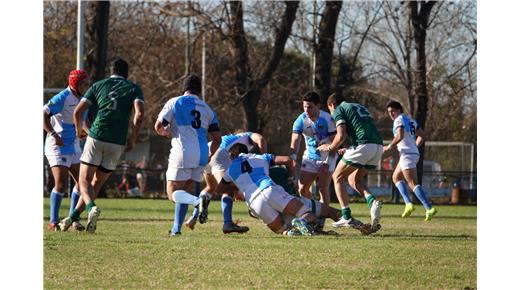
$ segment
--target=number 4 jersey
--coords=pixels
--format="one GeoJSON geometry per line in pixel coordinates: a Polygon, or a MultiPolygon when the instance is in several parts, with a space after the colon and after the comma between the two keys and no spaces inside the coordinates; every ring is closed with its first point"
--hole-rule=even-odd
{"type": "Polygon", "coordinates": [[[207,137],[207,132],[220,131],[217,117],[213,110],[203,101],[196,96],[190,95],[183,95],[171,99],[165,104],[158,116],[158,120],[165,125],[169,125],[169,129],[172,133],[171,148],[169,160],[169,165],[178,168],[194,168],[204,166],[208,163],[208,159],[209,151],[207,137]]]}
{"type": "Polygon", "coordinates": [[[143,94],[139,86],[128,80],[119,76],[112,76],[95,83],[92,86],[86,93],[82,100],[88,102],[90,106],[89,110],[95,112],[95,117],[89,132],[89,136],[97,140],[126,146],[129,120],[132,113],[134,101],[144,101],[143,94]]]}

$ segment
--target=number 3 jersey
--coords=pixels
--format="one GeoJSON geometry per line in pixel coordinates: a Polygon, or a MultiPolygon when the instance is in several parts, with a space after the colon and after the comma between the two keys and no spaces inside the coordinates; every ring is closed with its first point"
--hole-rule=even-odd
{"type": "Polygon", "coordinates": [[[266,188],[274,184],[273,180],[269,177],[269,169],[274,159],[273,154],[244,154],[242,153],[232,161],[230,166],[226,171],[223,178],[226,182],[233,182],[241,192],[244,192],[246,200],[248,201],[257,194],[266,188]]]}
{"type": "Polygon", "coordinates": [[[416,132],[418,125],[416,121],[410,118],[403,114],[400,114],[393,122],[393,133],[395,137],[398,127],[402,127],[404,130],[404,135],[402,140],[397,144],[397,148],[400,153],[415,154],[419,154],[419,152],[415,142],[416,142],[416,132]]]}
{"type": "Polygon", "coordinates": [[[64,143],[64,146],[57,146],[54,138],[49,135],[48,134],[45,143],[45,155],[70,155],[81,152],[79,141],[76,136],[73,119],[73,113],[79,102],[78,98],[74,96],[69,87],[53,97],[44,106],[44,110],[51,116],[50,121],[54,131],[60,136],[64,143]]]}
{"type": "Polygon", "coordinates": [[[342,124],[346,124],[346,131],[351,140],[351,145],[355,147],[360,144],[378,144],[383,145],[382,139],[375,125],[373,118],[367,109],[362,104],[342,102],[335,110],[333,116],[337,126],[342,124]]]}
{"type": "Polygon", "coordinates": [[[169,166],[180,168],[194,168],[204,166],[208,163],[208,159],[209,151],[207,137],[207,132],[220,131],[217,117],[214,111],[203,101],[196,96],[192,95],[183,95],[171,99],[165,104],[158,116],[158,121],[166,125],[170,124],[168,129],[172,132],[171,148],[169,162],[169,166]]]}
{"type": "Polygon", "coordinates": [[[82,99],[90,104],[90,109],[95,117],[89,132],[89,136],[97,140],[126,146],[129,120],[132,113],[134,100],[144,102],[143,93],[139,86],[128,80],[119,76],[111,76],[95,83],[91,86],[82,99]]]}

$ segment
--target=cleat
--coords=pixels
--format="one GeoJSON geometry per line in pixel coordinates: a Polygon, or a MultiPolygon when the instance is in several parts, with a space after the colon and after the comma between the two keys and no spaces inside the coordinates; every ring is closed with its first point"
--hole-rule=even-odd
{"type": "Polygon", "coordinates": [[[210,198],[208,196],[204,195],[205,196],[201,196],[201,200],[199,203],[199,221],[202,225],[203,224],[207,222],[208,212],[208,207],[210,202],[210,198]]]}
{"type": "Polygon", "coordinates": [[[371,225],[372,224],[365,224],[364,227],[364,232],[361,232],[365,235],[369,235],[373,233],[375,233],[381,229],[381,225],[379,224],[377,224],[373,229],[371,225]]]}
{"type": "Polygon", "coordinates": [[[325,223],[325,218],[318,218],[316,221],[314,228],[315,228],[315,231],[323,231],[325,223]]]}
{"type": "Polygon", "coordinates": [[[74,221],[72,224],[72,228],[76,231],[84,231],[85,229],[85,227],[78,221],[74,221]]]}
{"type": "Polygon", "coordinates": [[[197,220],[197,218],[192,216],[188,219],[189,220],[185,222],[185,226],[191,230],[194,230],[197,220]]]}
{"type": "Polygon", "coordinates": [[[99,207],[95,206],[94,205],[88,214],[87,224],[86,229],[86,231],[90,233],[94,233],[96,230],[97,224],[97,220],[100,214],[101,210],[99,207]]]}
{"type": "Polygon", "coordinates": [[[168,234],[170,237],[179,236],[181,235],[181,232],[178,232],[172,233],[171,229],[170,231],[169,229],[168,234]]]}
{"type": "Polygon", "coordinates": [[[348,221],[343,217],[341,217],[340,220],[337,221],[332,223],[332,227],[336,228],[343,227],[349,227],[348,225],[348,221]]]}
{"type": "Polygon", "coordinates": [[[348,228],[352,228],[360,231],[362,234],[367,235],[371,233],[370,226],[369,224],[364,224],[360,221],[354,218],[353,218],[347,220],[343,218],[345,217],[341,217],[341,219],[336,222],[332,223],[332,226],[336,228],[343,227],[348,228]]]}
{"type": "Polygon", "coordinates": [[[404,212],[402,213],[401,217],[404,218],[409,217],[415,209],[412,203],[407,203],[405,206],[404,212]]]}
{"type": "Polygon", "coordinates": [[[432,209],[426,210],[426,216],[425,221],[431,221],[432,217],[437,213],[437,211],[434,207],[430,208],[432,209]]]}
{"type": "Polygon", "coordinates": [[[283,235],[292,236],[301,236],[302,234],[299,230],[295,229],[289,229],[291,230],[287,230],[283,232],[283,235]]]}
{"type": "Polygon", "coordinates": [[[47,225],[47,229],[53,231],[60,231],[61,227],[59,223],[50,223],[47,225]]]}
{"type": "Polygon", "coordinates": [[[291,223],[293,227],[294,227],[303,235],[314,235],[314,230],[305,219],[301,218],[294,218],[291,223]]]}
{"type": "Polygon", "coordinates": [[[71,218],[70,217],[66,217],[61,221],[59,225],[61,229],[62,233],[63,232],[67,231],[72,224],[73,223],[71,218]]]}
{"type": "Polygon", "coordinates": [[[370,210],[371,218],[371,225],[372,225],[371,229],[373,233],[378,231],[378,229],[377,227],[379,224],[380,219],[381,215],[382,202],[378,200],[375,200],[372,205],[370,210]]]}
{"type": "Polygon", "coordinates": [[[233,233],[233,232],[240,233],[244,233],[248,231],[249,231],[249,227],[245,226],[240,226],[235,223],[226,223],[228,224],[224,224],[222,230],[224,234],[233,233]]]}

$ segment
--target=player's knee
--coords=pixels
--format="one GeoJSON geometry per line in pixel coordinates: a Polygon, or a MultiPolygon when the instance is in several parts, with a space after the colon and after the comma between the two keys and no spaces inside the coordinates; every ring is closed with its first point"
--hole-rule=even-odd
{"type": "Polygon", "coordinates": [[[358,187],[357,186],[357,182],[358,184],[355,174],[352,174],[348,176],[347,180],[350,186],[354,188],[358,187]]]}

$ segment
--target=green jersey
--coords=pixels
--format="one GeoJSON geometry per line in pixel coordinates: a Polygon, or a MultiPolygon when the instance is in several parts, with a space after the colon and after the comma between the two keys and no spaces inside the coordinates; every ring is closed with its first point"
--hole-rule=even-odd
{"type": "Polygon", "coordinates": [[[378,144],[383,145],[382,139],[375,125],[372,117],[368,110],[362,105],[355,103],[342,102],[335,110],[333,114],[333,118],[337,126],[341,124],[346,124],[347,133],[351,140],[352,146],[356,146],[360,144],[378,144]]]}
{"type": "Polygon", "coordinates": [[[97,140],[121,145],[125,145],[127,141],[128,126],[130,117],[132,113],[134,100],[144,101],[143,94],[139,86],[128,80],[122,77],[116,76],[111,76],[95,83],[89,88],[82,100],[86,100],[91,105],[90,110],[96,112],[95,117],[89,132],[89,136],[97,140]]]}

